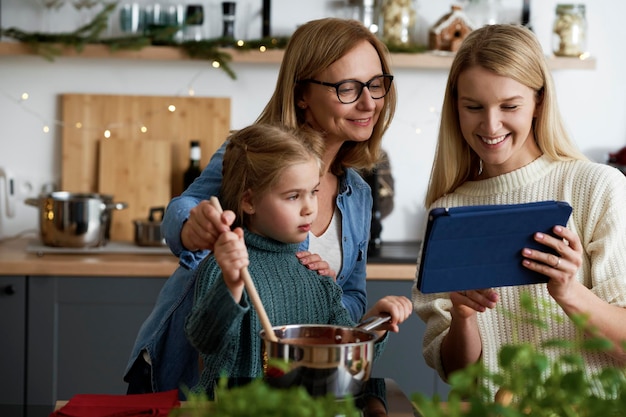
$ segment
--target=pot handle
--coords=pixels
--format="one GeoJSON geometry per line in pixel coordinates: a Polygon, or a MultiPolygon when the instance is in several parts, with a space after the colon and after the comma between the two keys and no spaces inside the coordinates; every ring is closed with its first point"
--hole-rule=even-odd
{"type": "Polygon", "coordinates": [[[360,322],[356,327],[367,331],[374,330],[379,326],[389,321],[392,317],[388,314],[382,314],[380,315],[371,317],[365,320],[360,322]]]}
{"type": "Polygon", "coordinates": [[[151,222],[155,221],[155,214],[160,214],[160,220],[162,221],[164,216],[165,208],[166,207],[152,207],[151,209],[150,207],[148,221],[151,222]]]}
{"type": "Polygon", "coordinates": [[[122,210],[127,208],[128,206],[128,204],[124,202],[120,202],[116,203],[109,203],[105,204],[105,208],[108,210],[122,210]]]}

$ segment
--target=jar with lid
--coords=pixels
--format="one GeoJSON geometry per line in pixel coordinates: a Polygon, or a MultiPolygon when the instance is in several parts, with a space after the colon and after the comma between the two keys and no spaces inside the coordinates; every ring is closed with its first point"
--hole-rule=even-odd
{"type": "Polygon", "coordinates": [[[416,19],[416,13],[415,0],[384,0],[381,7],[381,21],[382,31],[381,36],[384,41],[390,44],[403,45],[414,43],[414,39],[416,19]]]}
{"type": "Polygon", "coordinates": [[[587,25],[585,13],[585,4],[558,4],[556,7],[556,15],[553,27],[553,51],[556,56],[579,57],[586,52],[586,47],[587,25]]]}

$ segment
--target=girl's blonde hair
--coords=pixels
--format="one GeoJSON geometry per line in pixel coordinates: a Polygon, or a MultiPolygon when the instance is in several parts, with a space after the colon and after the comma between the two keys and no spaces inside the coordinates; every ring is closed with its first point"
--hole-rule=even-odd
{"type": "MultiPolygon", "coordinates": [[[[383,73],[391,74],[387,47],[368,29],[358,21],[335,18],[326,18],[311,21],[299,27],[292,35],[286,48],[273,95],[257,120],[264,123],[279,124],[292,128],[305,126],[304,111],[296,106],[305,88],[309,88],[306,84],[302,85],[298,81],[313,78],[349,52],[362,41],[369,42],[376,50],[379,56],[383,73]]],[[[383,135],[393,118],[397,99],[394,83],[384,99],[384,105],[379,119],[374,127],[372,135],[367,142],[345,142],[329,170],[336,175],[341,174],[345,168],[370,169],[378,162],[383,135]]]]}
{"type": "Polygon", "coordinates": [[[510,78],[530,88],[535,91],[537,110],[533,125],[534,137],[541,152],[555,160],[587,159],[577,148],[571,140],[565,128],[558,108],[554,84],[541,47],[534,34],[528,29],[519,25],[498,24],[485,26],[470,33],[457,52],[450,69],[442,109],[441,121],[435,155],[425,202],[427,208],[440,197],[453,191],[470,178],[479,168],[480,161],[478,156],[465,141],[460,128],[458,108],[458,79],[462,72],[476,66],[481,67],[498,75],[510,78]]]}
{"type": "Polygon", "coordinates": [[[318,163],[321,175],[323,165],[321,157],[323,148],[323,144],[320,134],[310,129],[297,129],[276,125],[261,124],[257,123],[245,128],[231,133],[224,155],[222,172],[223,176],[220,194],[223,208],[232,210],[237,215],[234,226],[247,226],[247,216],[242,207],[242,201],[246,193],[251,191],[253,196],[259,196],[270,190],[278,180],[285,169],[296,164],[314,160],[318,163]]]}

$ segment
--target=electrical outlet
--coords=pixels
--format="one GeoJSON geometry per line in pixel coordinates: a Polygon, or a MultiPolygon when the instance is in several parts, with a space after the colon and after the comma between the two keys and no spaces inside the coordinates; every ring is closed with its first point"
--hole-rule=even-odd
{"type": "Polygon", "coordinates": [[[16,185],[16,198],[23,200],[27,198],[37,197],[41,194],[49,193],[56,190],[56,183],[51,180],[45,180],[38,178],[34,178],[23,176],[19,176],[15,179],[16,185]]]}

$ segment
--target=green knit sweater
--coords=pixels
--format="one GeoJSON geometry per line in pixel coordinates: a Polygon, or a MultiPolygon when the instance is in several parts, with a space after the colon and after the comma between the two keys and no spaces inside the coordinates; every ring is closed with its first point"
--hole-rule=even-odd
{"type": "MultiPolygon", "coordinates": [[[[196,285],[194,305],[186,322],[185,331],[192,345],[200,351],[205,366],[198,385],[194,390],[211,392],[217,379],[224,375],[230,378],[253,378],[262,376],[261,338],[259,334],[262,326],[245,290],[240,303],[236,303],[225,284],[219,267],[213,256],[207,256],[196,270],[196,285]]],[[[273,326],[292,324],[330,324],[348,326],[355,325],[341,301],[341,288],[328,277],[321,276],[301,265],[295,255],[299,244],[284,244],[245,231],[245,240],[249,255],[249,272],[273,326]]],[[[376,343],[375,357],[379,356],[386,342],[386,336],[376,343]]]]}

